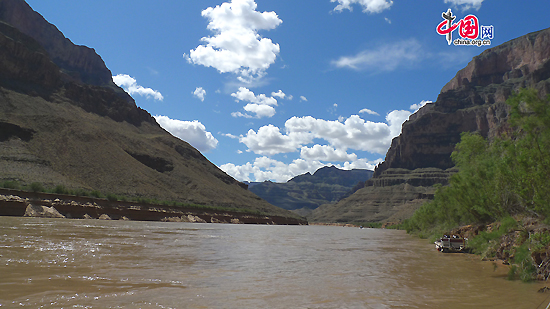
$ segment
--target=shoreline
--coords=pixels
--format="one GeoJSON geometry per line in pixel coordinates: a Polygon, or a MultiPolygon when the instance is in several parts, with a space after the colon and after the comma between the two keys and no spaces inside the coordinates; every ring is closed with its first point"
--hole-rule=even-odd
{"type": "Polygon", "coordinates": [[[63,218],[74,219],[95,219],[118,220],[148,221],[217,223],[246,224],[295,225],[308,225],[307,221],[296,218],[245,213],[226,210],[213,210],[148,204],[135,202],[111,201],[105,199],[46,193],[29,192],[9,189],[0,189],[0,216],[35,217],[63,218]]]}

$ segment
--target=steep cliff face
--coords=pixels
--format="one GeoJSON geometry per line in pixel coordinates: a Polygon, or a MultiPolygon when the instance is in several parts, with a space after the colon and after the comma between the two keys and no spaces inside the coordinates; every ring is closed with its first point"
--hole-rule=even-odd
{"type": "Polygon", "coordinates": [[[448,178],[453,172],[453,164],[450,155],[459,141],[461,132],[477,132],[490,140],[508,130],[507,122],[509,107],[504,103],[508,97],[520,88],[531,87],[537,89],[541,95],[550,94],[550,28],[526,35],[485,51],[475,58],[450,81],[443,88],[435,103],[428,104],[412,115],[402,126],[402,133],[394,139],[384,161],[375,170],[373,178],[366,183],[365,187],[335,205],[321,207],[313,213],[311,220],[316,221],[381,221],[404,218],[425,201],[433,196],[435,184],[446,184],[448,178]]]}
{"type": "Polygon", "coordinates": [[[99,55],[92,49],[85,46],[79,46],[75,45],[68,39],[53,25],[49,23],[38,13],[32,10],[28,4],[23,0],[2,0],[0,3],[0,19],[16,28],[23,33],[36,40],[46,51],[50,56],[52,61],[66,74],[65,77],[77,82],[99,86],[114,86],[111,73],[99,55]]]}
{"type": "Polygon", "coordinates": [[[390,168],[400,168],[411,169],[429,167],[445,169],[453,166],[450,155],[460,138],[460,132],[477,132],[490,139],[502,133],[506,128],[505,124],[509,109],[505,102],[511,94],[521,88],[530,87],[536,88],[542,95],[550,94],[550,29],[545,29],[513,40],[484,52],[476,57],[443,88],[436,102],[425,106],[403,124],[402,134],[394,139],[384,161],[375,171],[375,177],[390,168]]]}
{"type": "Polygon", "coordinates": [[[111,74],[101,59],[92,49],[73,45],[52,25],[48,23],[22,0],[0,0],[0,182],[15,181],[24,186],[37,181],[47,187],[64,186],[70,189],[98,190],[105,193],[205,205],[250,209],[270,214],[289,216],[293,214],[269,204],[247,190],[245,186],[223,172],[187,143],[174,137],[160,127],[149,113],[137,107],[131,97],[111,82],[111,74]]]}
{"type": "Polygon", "coordinates": [[[136,106],[134,100],[122,89],[113,83],[111,73],[99,55],[91,48],[75,45],[68,39],[53,25],[49,23],[39,14],[31,9],[29,5],[23,0],[1,0],[0,5],[0,38],[3,48],[0,52],[0,82],[4,87],[35,96],[40,96],[50,101],[52,94],[63,92],[63,96],[69,97],[74,104],[89,112],[109,117],[118,122],[125,121],[139,126],[142,122],[156,124],[155,120],[147,112],[136,106]]]}
{"type": "Polygon", "coordinates": [[[28,88],[35,88],[35,90],[56,88],[61,85],[60,80],[61,74],[58,67],[51,61],[46,52],[39,43],[23,34],[15,28],[5,23],[0,22],[0,45],[3,47],[0,50],[0,80],[3,84],[13,88],[19,88],[22,90],[32,90],[28,88]]]}

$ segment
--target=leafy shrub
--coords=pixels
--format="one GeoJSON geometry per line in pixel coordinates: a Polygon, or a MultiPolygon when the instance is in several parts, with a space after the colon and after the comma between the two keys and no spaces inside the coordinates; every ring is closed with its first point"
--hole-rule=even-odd
{"type": "Polygon", "coordinates": [[[482,258],[491,258],[495,256],[496,250],[499,246],[501,237],[509,233],[514,231],[518,227],[518,223],[513,217],[507,216],[500,221],[499,227],[490,232],[484,231],[481,232],[476,236],[468,241],[468,246],[471,251],[482,256],[482,258]]]}
{"type": "Polygon", "coordinates": [[[107,194],[106,198],[110,201],[114,201],[115,202],[119,200],[118,196],[114,194],[107,194]]]}
{"type": "Polygon", "coordinates": [[[535,233],[531,235],[530,240],[532,246],[532,250],[535,252],[539,252],[544,251],[549,247],[550,243],[550,232],[546,231],[547,232],[541,232],[535,233]]]}
{"type": "Polygon", "coordinates": [[[90,192],[90,196],[93,197],[97,198],[101,198],[102,196],[101,192],[97,191],[98,190],[94,190],[90,192]]]}
{"type": "Polygon", "coordinates": [[[45,188],[44,187],[41,183],[37,182],[34,182],[30,184],[29,189],[33,192],[45,192],[45,188]]]}
{"type": "Polygon", "coordinates": [[[61,185],[57,185],[54,190],[54,193],[59,194],[68,194],[70,193],[69,190],[66,189],[65,186],[61,185]]]}
{"type": "Polygon", "coordinates": [[[89,192],[83,189],[77,189],[72,192],[72,194],[76,196],[89,196],[90,194],[89,192]]]}
{"type": "Polygon", "coordinates": [[[21,186],[20,185],[17,181],[5,181],[2,183],[2,187],[8,189],[12,189],[16,190],[20,189],[21,186]]]}
{"type": "Polygon", "coordinates": [[[533,261],[531,257],[531,253],[529,249],[529,244],[525,243],[518,247],[514,249],[513,262],[517,266],[516,271],[519,267],[519,271],[515,272],[521,280],[525,282],[532,281],[536,272],[536,268],[533,264],[533,261]]]}

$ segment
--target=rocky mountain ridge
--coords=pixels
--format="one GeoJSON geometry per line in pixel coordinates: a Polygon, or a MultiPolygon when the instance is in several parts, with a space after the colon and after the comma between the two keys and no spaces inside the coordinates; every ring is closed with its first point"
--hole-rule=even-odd
{"type": "Polygon", "coordinates": [[[477,56],[449,82],[443,88],[436,101],[423,107],[409,118],[402,126],[402,133],[393,140],[384,162],[378,165],[371,180],[353,195],[334,205],[317,209],[312,216],[313,221],[333,220],[339,222],[356,221],[382,221],[406,218],[409,215],[435,192],[433,184],[446,184],[448,176],[452,174],[453,165],[450,155],[459,141],[461,132],[477,132],[486,138],[491,139],[509,130],[507,123],[509,108],[505,103],[506,99],[520,88],[535,88],[542,95],[550,94],[550,28],[523,36],[487,50],[477,56]],[[411,174],[417,174],[421,181],[409,179],[411,174]],[[423,194],[419,199],[417,193],[423,194]]]}
{"type": "Polygon", "coordinates": [[[333,203],[348,195],[351,195],[350,191],[359,183],[363,183],[372,177],[373,171],[356,169],[352,170],[341,170],[334,166],[320,168],[313,174],[308,173],[294,177],[285,183],[274,183],[269,181],[249,184],[249,190],[274,205],[289,210],[291,210],[303,216],[307,215],[314,209],[324,204],[333,203]]]}

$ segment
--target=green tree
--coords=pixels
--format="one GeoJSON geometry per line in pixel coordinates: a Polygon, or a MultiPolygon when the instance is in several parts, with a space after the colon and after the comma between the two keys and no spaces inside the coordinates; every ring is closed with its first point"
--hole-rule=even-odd
{"type": "Polygon", "coordinates": [[[523,213],[542,218],[550,217],[550,123],[550,96],[542,100],[534,89],[524,89],[506,101],[511,107],[509,122],[512,134],[505,135],[497,138],[491,143],[478,134],[465,132],[461,136],[461,140],[450,157],[460,171],[451,177],[449,185],[438,189],[433,200],[423,205],[404,225],[408,231],[444,230],[463,224],[491,222],[512,215],[523,213]]]}

